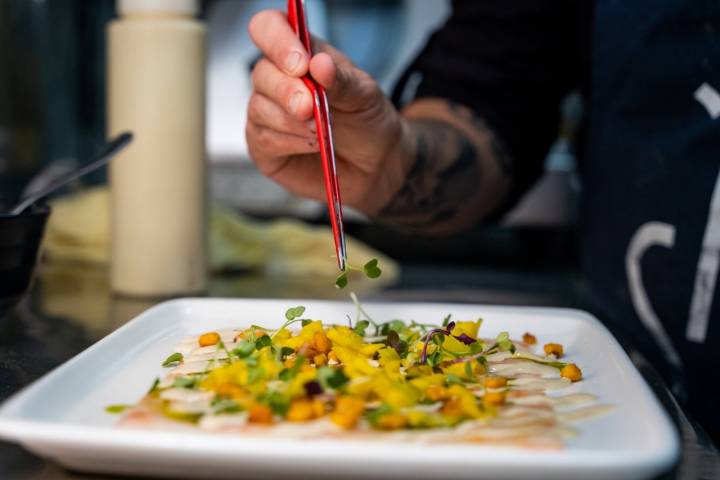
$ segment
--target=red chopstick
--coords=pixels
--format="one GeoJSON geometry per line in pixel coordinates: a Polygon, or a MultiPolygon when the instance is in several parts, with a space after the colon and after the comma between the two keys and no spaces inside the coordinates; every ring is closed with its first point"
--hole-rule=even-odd
{"type": "MultiPolygon", "coordinates": [[[[330,117],[329,103],[324,88],[311,77],[308,72],[302,79],[314,98],[313,109],[324,174],[324,180],[329,213],[335,245],[338,266],[341,271],[345,271],[347,258],[345,237],[343,223],[343,216],[336,165],[330,117]]],[[[312,55],[311,37],[309,31],[304,6],[304,0],[288,0],[288,20],[293,29],[308,52],[312,55]]]]}

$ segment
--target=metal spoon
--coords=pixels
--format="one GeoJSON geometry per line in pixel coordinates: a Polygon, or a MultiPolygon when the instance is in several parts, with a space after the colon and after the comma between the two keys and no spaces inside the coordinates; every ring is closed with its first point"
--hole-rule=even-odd
{"type": "Polygon", "coordinates": [[[119,152],[131,142],[133,138],[133,133],[125,132],[110,140],[95,157],[92,161],[60,177],[41,190],[32,194],[21,201],[10,210],[10,215],[18,215],[39,200],[45,197],[56,190],[77,179],[103,166],[115,155],[119,152]]]}

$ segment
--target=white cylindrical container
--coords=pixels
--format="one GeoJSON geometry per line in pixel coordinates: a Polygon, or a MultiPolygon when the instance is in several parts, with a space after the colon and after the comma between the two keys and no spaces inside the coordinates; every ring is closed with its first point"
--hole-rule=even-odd
{"type": "Polygon", "coordinates": [[[127,130],[134,133],[134,142],[112,162],[110,170],[111,198],[111,284],[114,291],[126,295],[160,297],[202,292],[205,288],[207,256],[205,129],[205,26],[195,18],[198,8],[198,0],[118,0],[119,19],[111,22],[108,28],[108,136],[127,130]]]}

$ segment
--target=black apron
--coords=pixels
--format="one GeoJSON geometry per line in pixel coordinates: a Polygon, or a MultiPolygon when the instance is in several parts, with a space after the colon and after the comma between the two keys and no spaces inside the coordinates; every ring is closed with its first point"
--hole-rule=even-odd
{"type": "Polygon", "coordinates": [[[588,149],[582,167],[583,186],[582,224],[584,269],[590,280],[593,304],[608,321],[646,346],[646,353],[659,364],[666,361],[666,371],[679,373],[692,412],[717,436],[720,432],[720,387],[720,297],[717,279],[720,266],[720,0],[598,0],[595,5],[588,149]]]}

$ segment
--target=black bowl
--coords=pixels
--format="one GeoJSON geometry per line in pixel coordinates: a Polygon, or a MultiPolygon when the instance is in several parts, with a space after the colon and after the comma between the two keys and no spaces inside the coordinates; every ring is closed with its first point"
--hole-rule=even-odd
{"type": "Polygon", "coordinates": [[[0,213],[0,317],[19,300],[27,290],[32,280],[45,227],[50,211],[48,206],[36,205],[19,215],[0,213]]]}

